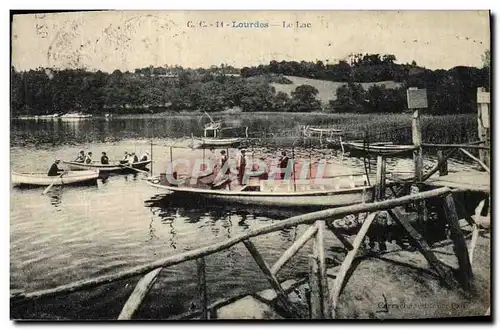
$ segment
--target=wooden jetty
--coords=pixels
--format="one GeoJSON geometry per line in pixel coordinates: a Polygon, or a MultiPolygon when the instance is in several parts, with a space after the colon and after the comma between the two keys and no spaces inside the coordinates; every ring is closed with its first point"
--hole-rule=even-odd
{"type": "MultiPolygon", "coordinates": [[[[365,237],[381,213],[385,213],[399,225],[427,264],[429,276],[438,280],[441,285],[452,290],[470,291],[474,280],[473,262],[480,230],[487,226],[490,219],[480,210],[473,215],[465,214],[463,221],[473,230],[469,244],[461,228],[458,214],[462,207],[455,199],[453,193],[470,191],[484,193],[489,199],[489,138],[480,131],[481,147],[476,144],[452,145],[432,145],[422,143],[418,103],[413,115],[413,134],[415,170],[414,176],[395,178],[402,186],[415,185],[421,188],[419,192],[405,195],[403,188],[390,199],[386,197],[387,185],[385,156],[378,154],[375,194],[375,201],[371,203],[362,203],[303,214],[256,229],[218,243],[188,251],[111,275],[97,277],[34,292],[17,292],[10,295],[11,305],[47,297],[65,294],[137,276],[142,276],[117,317],[120,321],[132,319],[164,268],[190,261],[196,262],[198,284],[197,309],[175,317],[177,319],[198,319],[245,318],[246,311],[261,308],[261,318],[326,319],[338,318],[339,302],[345,286],[356,270],[353,265],[365,237]],[[251,255],[271,289],[256,293],[226,299],[209,304],[207,289],[205,257],[228,249],[237,244],[243,244],[251,255]],[[449,230],[449,243],[453,246],[450,253],[455,261],[455,266],[443,262],[442,257],[430,245],[410,221],[410,214],[403,208],[409,204],[416,205],[418,221],[444,221],[449,230]],[[273,264],[268,264],[252,240],[256,237],[299,225],[310,226],[273,264]],[[309,259],[309,274],[305,279],[280,282],[277,275],[310,240],[313,244],[309,259]],[[476,160],[486,172],[448,173],[445,161],[458,150],[469,156],[466,148],[485,150],[476,160]],[[327,269],[325,238],[327,226],[347,252],[338,267],[327,269]],[[328,224],[331,220],[358,214],[368,214],[352,239],[328,224]],[[450,150],[445,154],[439,152],[438,162],[434,168],[424,174],[422,156],[424,148],[438,148],[450,150]],[[306,285],[309,289],[308,312],[293,300],[294,288],[306,285]],[[432,220],[427,217],[426,203],[431,200],[445,211],[442,219],[432,220]],[[231,304],[240,314],[232,314],[228,309],[231,304]],[[431,176],[436,173],[440,173],[436,179],[431,176]]],[[[480,120],[484,123],[487,112],[482,105],[480,120]]],[[[489,314],[489,307],[479,315],[489,314]]],[[[376,287],[378,283],[369,283],[370,286],[376,287]]],[[[486,101],[483,94],[480,101],[486,101]]],[[[485,205],[485,199],[479,205],[485,205]]]]}
{"type": "MultiPolygon", "coordinates": [[[[185,317],[207,319],[212,317],[210,311],[222,305],[208,305],[204,257],[223,251],[237,244],[244,244],[269,283],[276,296],[276,307],[288,318],[335,318],[339,299],[345,281],[364,238],[379,212],[386,210],[393,219],[400,224],[445,287],[469,289],[474,276],[471,264],[474,247],[473,241],[469,248],[460,227],[451,188],[440,188],[411,195],[391,199],[314,212],[293,217],[262,228],[252,230],[244,234],[219,243],[189,251],[109,276],[103,276],[36,292],[18,292],[11,296],[11,303],[15,304],[23,301],[64,294],[90,288],[139,275],[144,274],[117,317],[121,320],[132,319],[163,268],[190,261],[196,261],[198,270],[199,302],[200,309],[185,317]],[[458,269],[451,268],[440,261],[423,238],[408,221],[400,207],[408,204],[426,200],[432,198],[439,198],[446,213],[446,221],[452,233],[451,238],[458,263],[458,269]],[[289,300],[288,295],[276,276],[280,270],[309,240],[313,240],[313,250],[309,259],[310,267],[309,284],[311,292],[311,315],[305,315],[303,310],[299,309],[289,300]],[[354,239],[350,241],[340,233],[335,233],[348,252],[344,260],[336,273],[334,283],[328,280],[326,267],[324,238],[326,221],[352,214],[365,213],[369,213],[354,239]],[[253,242],[252,238],[302,224],[310,226],[303,235],[294,242],[272,266],[268,265],[253,242]]],[[[479,231],[479,226],[470,218],[471,225],[479,231]]],[[[383,166],[380,166],[380,173],[383,173],[383,166]]]]}

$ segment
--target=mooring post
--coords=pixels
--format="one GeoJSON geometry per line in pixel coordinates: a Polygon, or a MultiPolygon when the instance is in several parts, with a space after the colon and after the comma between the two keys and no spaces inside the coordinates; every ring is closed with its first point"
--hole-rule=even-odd
{"type": "Polygon", "coordinates": [[[201,320],[208,320],[207,297],[206,277],[205,266],[205,260],[202,256],[196,260],[197,266],[198,283],[199,301],[201,308],[201,320]]]}
{"type": "Polygon", "coordinates": [[[413,145],[417,148],[414,152],[415,175],[417,182],[421,182],[423,174],[423,167],[422,148],[421,144],[422,140],[421,137],[421,133],[420,114],[418,109],[413,111],[412,124],[412,139],[413,145]]]}
{"type": "Polygon", "coordinates": [[[326,270],[325,251],[324,242],[325,220],[319,220],[314,225],[317,229],[317,230],[313,244],[313,255],[309,257],[310,274],[309,278],[311,291],[311,319],[323,319],[328,318],[329,314],[328,291],[328,284],[326,270]]]}
{"type": "Polygon", "coordinates": [[[438,150],[437,152],[438,164],[442,164],[439,167],[438,172],[439,170],[439,176],[444,176],[448,174],[448,164],[446,159],[444,159],[443,152],[442,150],[438,150]]]}
{"type": "Polygon", "coordinates": [[[309,255],[309,275],[310,297],[310,319],[323,319],[321,304],[321,300],[320,295],[321,286],[319,282],[318,271],[318,261],[314,255],[309,255]]]}
{"type": "MultiPolygon", "coordinates": [[[[421,129],[420,114],[419,109],[415,109],[413,113],[412,122],[412,142],[416,148],[413,155],[414,157],[414,163],[415,175],[416,183],[420,191],[422,187],[423,169],[423,161],[422,146],[421,129]]],[[[422,200],[416,203],[418,215],[417,220],[418,225],[421,226],[424,224],[427,218],[425,200],[422,200]]]]}
{"type": "Polygon", "coordinates": [[[386,180],[385,174],[386,176],[385,170],[386,168],[385,159],[382,155],[378,155],[377,158],[377,170],[376,179],[375,194],[375,198],[378,202],[379,201],[383,200],[385,197],[385,178],[386,180]]]}
{"type": "Polygon", "coordinates": [[[277,301],[280,306],[290,317],[295,318],[300,318],[302,313],[294,307],[288,299],[287,295],[281,286],[278,280],[269,267],[253,243],[248,239],[243,241],[243,243],[253,258],[256,262],[262,272],[276,293],[277,297],[277,301]]]}
{"type": "Polygon", "coordinates": [[[460,275],[461,276],[460,281],[465,289],[469,289],[473,278],[473,274],[465,237],[464,236],[459,225],[459,221],[455,206],[455,202],[453,197],[450,192],[444,199],[443,204],[443,208],[445,212],[445,218],[449,226],[450,232],[450,237],[454,245],[454,251],[458,260],[460,275]]]}
{"type": "MultiPolygon", "coordinates": [[[[477,96],[478,118],[478,135],[479,139],[483,142],[486,147],[490,147],[490,93],[485,91],[487,90],[483,87],[479,87],[477,90],[477,96]]],[[[479,150],[479,159],[489,167],[490,167],[490,150],[479,150]]]]}

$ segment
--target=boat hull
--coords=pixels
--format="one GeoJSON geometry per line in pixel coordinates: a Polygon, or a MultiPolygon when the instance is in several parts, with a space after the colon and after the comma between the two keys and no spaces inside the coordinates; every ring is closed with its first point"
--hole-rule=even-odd
{"type": "Polygon", "coordinates": [[[352,153],[362,153],[367,154],[365,153],[380,155],[407,155],[412,153],[414,149],[414,146],[410,145],[409,146],[405,145],[371,145],[365,146],[361,143],[356,143],[346,142],[348,143],[343,143],[343,147],[348,150],[352,153]]]}
{"type": "Polygon", "coordinates": [[[195,145],[200,148],[213,147],[230,147],[238,145],[241,141],[242,140],[239,138],[216,139],[204,138],[197,141],[195,141],[195,145]]]}
{"type": "Polygon", "coordinates": [[[45,173],[19,173],[13,172],[11,175],[11,181],[14,186],[36,186],[61,185],[86,184],[96,184],[99,176],[99,171],[68,171],[61,177],[53,176],[49,176],[45,173]]]}
{"type": "Polygon", "coordinates": [[[177,187],[164,185],[152,182],[147,182],[153,187],[171,192],[171,198],[183,199],[191,202],[195,199],[211,202],[228,203],[235,203],[245,205],[253,205],[270,207],[301,208],[328,208],[346,206],[366,202],[371,202],[373,199],[373,187],[368,187],[339,190],[335,190],[296,192],[287,192],[289,193],[277,192],[243,191],[215,190],[183,187],[177,187]]]}
{"type": "Polygon", "coordinates": [[[134,171],[126,166],[130,166],[135,169],[139,169],[143,170],[152,162],[150,160],[134,163],[131,165],[123,165],[111,164],[107,165],[103,164],[87,164],[75,162],[62,161],[66,165],[67,165],[70,170],[78,171],[87,170],[97,170],[102,173],[123,172],[127,172],[134,171]]]}

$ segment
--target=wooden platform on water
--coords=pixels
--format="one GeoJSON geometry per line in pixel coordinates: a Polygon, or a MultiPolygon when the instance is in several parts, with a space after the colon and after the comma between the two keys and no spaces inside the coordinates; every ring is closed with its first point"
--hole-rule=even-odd
{"type": "MultiPolygon", "coordinates": [[[[491,185],[491,177],[489,173],[477,171],[462,171],[458,172],[450,172],[449,174],[442,176],[433,176],[424,182],[426,185],[432,188],[448,187],[452,189],[457,189],[465,191],[483,192],[489,194],[491,185]]],[[[412,176],[397,176],[396,179],[401,180],[408,179],[412,176]]]]}
{"type": "Polygon", "coordinates": [[[425,183],[430,186],[435,187],[448,187],[454,189],[458,189],[462,190],[484,192],[489,194],[491,185],[491,178],[490,174],[486,172],[473,171],[471,172],[460,172],[450,173],[444,176],[438,176],[429,178],[425,183]]]}

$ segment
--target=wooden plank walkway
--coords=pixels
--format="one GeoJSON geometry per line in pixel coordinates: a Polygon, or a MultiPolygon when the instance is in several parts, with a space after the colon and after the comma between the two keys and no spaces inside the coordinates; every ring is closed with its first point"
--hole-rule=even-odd
{"type": "MultiPolygon", "coordinates": [[[[424,184],[432,188],[436,188],[447,187],[453,189],[458,189],[468,191],[483,192],[489,194],[491,185],[491,177],[489,173],[477,171],[461,171],[459,172],[450,172],[446,175],[442,176],[434,175],[425,180],[424,184]]],[[[398,175],[393,177],[396,181],[407,180],[411,178],[411,175],[398,175]]],[[[389,177],[387,181],[392,181],[389,177]]]]}
{"type": "Polygon", "coordinates": [[[426,184],[433,187],[446,187],[464,190],[477,191],[481,192],[490,193],[491,179],[490,174],[486,172],[473,171],[469,172],[462,171],[460,172],[450,173],[444,176],[438,176],[432,177],[425,181],[426,184]]]}

